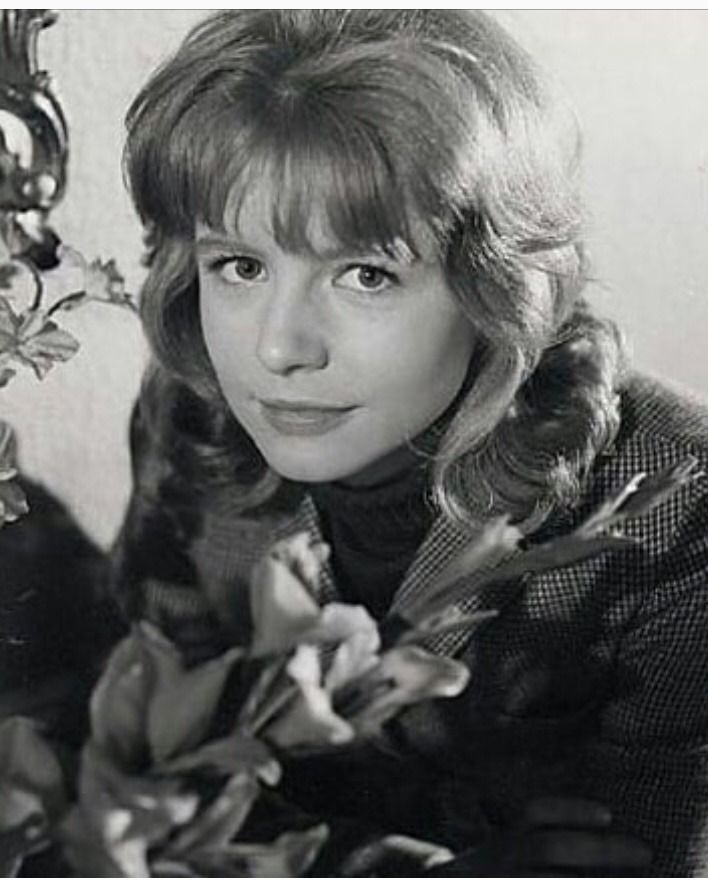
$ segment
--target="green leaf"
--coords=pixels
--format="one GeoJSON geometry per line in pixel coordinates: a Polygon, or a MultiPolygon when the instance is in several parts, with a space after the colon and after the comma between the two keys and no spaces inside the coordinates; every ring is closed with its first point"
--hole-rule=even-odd
{"type": "Polygon", "coordinates": [[[3,261],[0,265],[0,289],[7,290],[12,289],[13,281],[19,272],[19,267],[13,261],[3,261]]]}
{"type": "Polygon", "coordinates": [[[460,629],[465,629],[471,633],[475,628],[497,617],[499,612],[495,609],[474,612],[469,614],[462,612],[455,603],[440,610],[425,618],[408,631],[402,634],[397,643],[398,645],[419,643],[432,637],[460,629]]]}
{"type": "Polygon", "coordinates": [[[18,354],[31,365],[37,377],[41,380],[56,363],[70,359],[79,350],[79,342],[68,332],[60,328],[51,320],[47,320],[39,331],[23,339],[17,349],[18,354]]]}
{"type": "Polygon", "coordinates": [[[619,552],[636,547],[638,542],[633,538],[620,535],[583,536],[577,532],[531,547],[526,551],[508,562],[503,564],[488,575],[486,582],[507,582],[528,574],[540,573],[576,564],[589,558],[593,558],[604,553],[619,552]]]}
{"type": "Polygon", "coordinates": [[[693,456],[689,456],[681,461],[651,475],[641,473],[636,475],[612,498],[602,504],[580,527],[576,533],[588,536],[607,530],[626,520],[643,516],[668,499],[680,488],[705,474],[698,467],[698,460],[693,456]]]}
{"type": "Polygon", "coordinates": [[[668,499],[679,489],[688,483],[704,475],[703,471],[699,468],[697,458],[690,456],[682,461],[654,474],[646,476],[632,495],[627,497],[621,504],[618,513],[623,519],[634,518],[644,515],[668,499]]]}
{"type": "Polygon", "coordinates": [[[465,581],[465,592],[469,592],[470,582],[478,582],[517,550],[522,535],[518,528],[509,524],[509,516],[503,516],[491,520],[473,537],[468,545],[452,561],[436,579],[418,603],[410,606],[406,612],[406,618],[416,623],[431,616],[455,599],[454,588],[460,581],[465,581]]]}
{"type": "Polygon", "coordinates": [[[14,467],[16,462],[16,443],[14,431],[10,425],[4,421],[0,420],[0,467],[5,468],[10,467],[14,467]]]}
{"type": "Polygon", "coordinates": [[[13,313],[18,317],[23,315],[37,305],[43,290],[42,280],[33,265],[25,259],[18,258],[0,263],[0,290],[2,290],[5,302],[11,304],[13,313]]]}
{"type": "Polygon", "coordinates": [[[0,296],[0,350],[4,350],[15,343],[17,332],[21,324],[21,319],[15,311],[8,298],[4,296],[0,296]]]}

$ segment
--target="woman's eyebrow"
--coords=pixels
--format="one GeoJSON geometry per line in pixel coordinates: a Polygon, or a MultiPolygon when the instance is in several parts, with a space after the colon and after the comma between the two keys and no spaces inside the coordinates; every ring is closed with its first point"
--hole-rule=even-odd
{"type": "Polygon", "coordinates": [[[207,251],[219,249],[234,249],[238,244],[233,240],[225,236],[214,233],[208,232],[196,236],[195,242],[195,246],[198,251],[207,251]]]}

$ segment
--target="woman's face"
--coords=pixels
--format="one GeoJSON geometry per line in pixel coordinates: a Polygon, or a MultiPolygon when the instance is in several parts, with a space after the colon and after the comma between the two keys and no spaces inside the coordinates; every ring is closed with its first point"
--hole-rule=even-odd
{"type": "Polygon", "coordinates": [[[278,246],[269,225],[273,195],[267,185],[255,185],[240,207],[238,227],[222,232],[198,225],[196,245],[198,264],[201,321],[205,343],[226,401],[269,465],[284,478],[306,482],[345,481],[364,484],[380,481],[400,466],[404,443],[420,434],[448,407],[462,385],[474,344],[474,332],[453,297],[431,247],[429,256],[413,260],[403,251],[395,259],[376,252],[365,254],[343,253],[327,235],[315,212],[309,235],[318,255],[288,253],[278,246]]]}

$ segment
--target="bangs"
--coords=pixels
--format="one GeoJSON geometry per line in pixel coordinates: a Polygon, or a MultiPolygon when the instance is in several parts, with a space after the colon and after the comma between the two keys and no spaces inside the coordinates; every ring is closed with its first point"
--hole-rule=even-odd
{"type": "Polygon", "coordinates": [[[174,114],[154,115],[152,122],[165,131],[149,133],[152,157],[131,154],[132,180],[138,170],[138,186],[133,188],[142,216],[173,236],[192,238],[197,220],[218,231],[238,222],[239,210],[251,186],[264,180],[272,187],[271,230],[280,247],[291,252],[319,251],[312,237],[314,219],[338,245],[353,251],[379,250],[400,252],[402,247],[416,258],[448,228],[455,211],[448,189],[439,187],[445,181],[455,180],[459,173],[449,150],[443,152],[445,115],[439,112],[437,121],[418,103],[402,115],[400,92],[393,103],[383,100],[380,89],[318,89],[280,77],[270,76],[236,92],[214,88],[190,96],[174,114]]]}
{"type": "Polygon", "coordinates": [[[411,172],[404,157],[398,157],[398,169],[368,134],[353,127],[346,128],[335,119],[306,121],[301,117],[290,127],[283,121],[271,120],[249,131],[226,120],[200,130],[210,133],[177,160],[172,178],[187,184],[182,193],[172,186],[160,217],[182,235],[192,236],[196,219],[214,229],[237,228],[242,204],[253,186],[265,182],[273,195],[270,222],[273,237],[281,248],[294,253],[317,252],[321,247],[312,235],[324,227],[332,241],[354,252],[375,249],[400,254],[402,246],[416,258],[421,255],[420,218],[430,217],[414,192],[402,183],[424,178],[422,169],[411,172]]]}
{"type": "Polygon", "coordinates": [[[225,179],[233,182],[226,191],[212,192],[208,205],[197,208],[205,213],[201,217],[212,227],[238,227],[244,203],[252,188],[265,182],[271,195],[270,214],[270,231],[281,249],[293,253],[308,253],[323,256],[329,248],[342,248],[353,253],[379,250],[393,257],[421,257],[428,237],[423,241],[422,211],[415,205],[415,196],[397,183],[402,180],[367,141],[342,132],[334,136],[321,130],[317,142],[301,132],[302,137],[281,141],[279,135],[269,144],[259,144],[250,163],[230,170],[225,179]]]}

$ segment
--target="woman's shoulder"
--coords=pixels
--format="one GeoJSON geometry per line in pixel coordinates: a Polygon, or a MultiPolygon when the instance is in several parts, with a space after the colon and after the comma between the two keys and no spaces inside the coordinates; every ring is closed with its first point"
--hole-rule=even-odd
{"type": "Polygon", "coordinates": [[[648,456],[653,449],[673,448],[684,451],[691,451],[698,460],[708,464],[708,398],[645,374],[633,373],[627,377],[620,391],[620,403],[621,423],[616,448],[644,445],[648,456]]]}
{"type": "Polygon", "coordinates": [[[708,403],[698,396],[645,375],[631,374],[623,385],[620,394],[620,427],[613,444],[596,460],[575,513],[576,518],[582,518],[617,493],[638,475],[655,476],[684,466],[690,473],[691,478],[649,512],[626,522],[622,531],[639,541],[642,552],[633,557],[654,580],[660,574],[673,577],[688,570],[694,573],[698,567],[704,572],[704,580],[708,585],[708,403]]]}
{"type": "Polygon", "coordinates": [[[619,390],[620,404],[620,420],[618,432],[611,445],[599,455],[590,474],[583,499],[600,496],[605,498],[637,474],[651,475],[690,460],[695,463],[694,473],[698,476],[691,484],[699,489],[706,489],[698,473],[708,473],[708,402],[697,395],[646,375],[633,372],[625,381],[619,390]]]}

